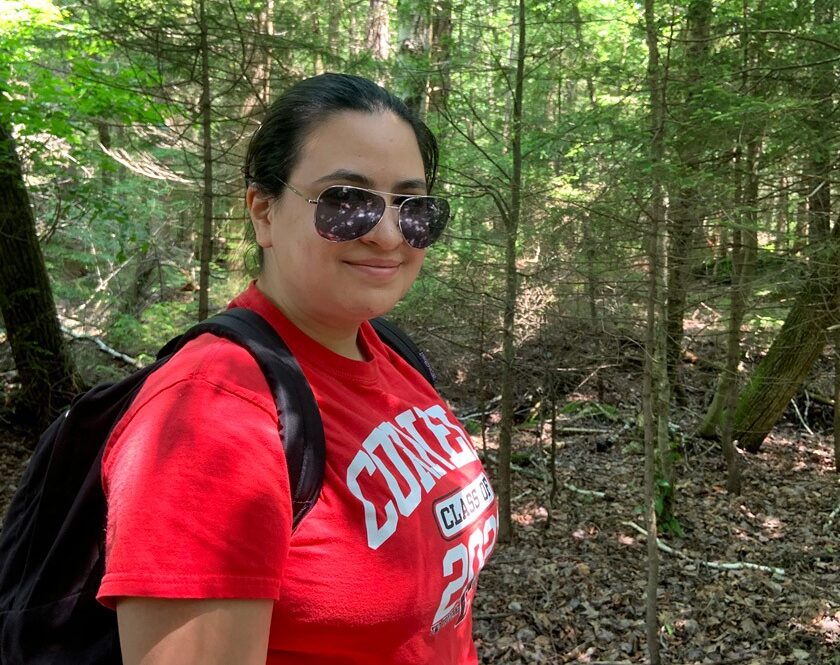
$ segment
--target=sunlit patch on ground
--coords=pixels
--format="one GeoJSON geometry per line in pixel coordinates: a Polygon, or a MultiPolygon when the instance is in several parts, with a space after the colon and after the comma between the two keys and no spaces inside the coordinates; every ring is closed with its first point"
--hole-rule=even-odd
{"type": "Polygon", "coordinates": [[[812,625],[819,633],[823,635],[828,644],[840,646],[840,609],[832,613],[826,613],[814,619],[812,625]]]}

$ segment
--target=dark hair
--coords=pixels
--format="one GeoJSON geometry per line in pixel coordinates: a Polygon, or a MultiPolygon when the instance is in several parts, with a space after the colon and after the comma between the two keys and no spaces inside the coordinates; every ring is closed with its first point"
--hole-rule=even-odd
{"type": "Polygon", "coordinates": [[[343,74],[325,73],[296,83],[270,105],[262,123],[250,140],[243,169],[247,185],[257,185],[265,194],[280,195],[284,187],[281,181],[287,181],[298,160],[302,146],[312,128],[332,115],[344,111],[355,111],[369,113],[389,111],[406,121],[414,131],[423,161],[427,187],[430,192],[435,180],[438,163],[438,147],[434,136],[425,124],[396,96],[370,80],[361,77],[343,74]]]}

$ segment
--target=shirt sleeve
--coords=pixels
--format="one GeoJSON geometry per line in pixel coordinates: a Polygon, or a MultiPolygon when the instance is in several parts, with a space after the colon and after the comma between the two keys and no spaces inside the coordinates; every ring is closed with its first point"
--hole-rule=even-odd
{"type": "Polygon", "coordinates": [[[277,598],[291,533],[292,515],[288,476],[280,439],[274,402],[234,386],[194,375],[146,395],[137,410],[130,410],[115,430],[103,460],[102,474],[108,509],[105,573],[97,598],[106,606],[113,607],[118,596],[172,598],[277,598]]]}

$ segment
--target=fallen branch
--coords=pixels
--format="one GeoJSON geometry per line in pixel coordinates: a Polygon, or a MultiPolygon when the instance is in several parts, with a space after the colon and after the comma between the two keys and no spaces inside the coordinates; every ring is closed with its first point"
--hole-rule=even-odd
{"type": "Polygon", "coordinates": [[[480,417],[488,415],[492,413],[501,400],[501,395],[498,395],[485,403],[485,404],[480,410],[469,413],[461,414],[457,413],[455,414],[459,421],[463,422],[476,419],[480,417]]]}
{"type": "Polygon", "coordinates": [[[574,492],[578,493],[583,495],[592,496],[603,499],[608,499],[608,495],[604,492],[592,490],[581,489],[569,483],[564,483],[563,487],[568,490],[574,492]]]}
{"type": "Polygon", "coordinates": [[[791,403],[800,422],[809,435],[814,436],[814,432],[813,432],[805,421],[799,409],[795,399],[791,399],[791,403]]]}
{"type": "Polygon", "coordinates": [[[92,336],[74,332],[69,329],[62,326],[60,330],[74,339],[91,341],[102,351],[128,364],[138,368],[142,367],[141,363],[135,358],[129,356],[114,349],[106,344],[99,338],[92,336]]]}
{"type": "Polygon", "coordinates": [[[511,469],[519,473],[541,480],[545,480],[545,474],[539,471],[525,468],[515,464],[511,464],[511,469]]]}
{"type": "Polygon", "coordinates": [[[823,405],[828,406],[834,406],[835,402],[833,398],[826,396],[814,391],[807,387],[804,391],[808,399],[823,405]]]}
{"type": "MultiPolygon", "coordinates": [[[[731,563],[724,563],[704,561],[698,557],[692,557],[663,543],[657,538],[656,543],[658,548],[663,551],[689,561],[696,562],[706,567],[721,570],[738,570],[749,569],[772,573],[775,576],[783,577],[786,574],[784,569],[743,562],[731,563]]],[[[648,533],[643,528],[632,522],[622,522],[623,525],[630,527],[647,537],[648,533]]]]}

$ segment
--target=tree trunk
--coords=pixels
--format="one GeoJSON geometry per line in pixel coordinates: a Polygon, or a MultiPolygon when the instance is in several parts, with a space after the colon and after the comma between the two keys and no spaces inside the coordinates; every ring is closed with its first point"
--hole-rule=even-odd
{"type": "Polygon", "coordinates": [[[213,171],[211,97],[209,70],[209,55],[208,32],[205,0],[199,0],[199,18],[201,65],[201,90],[200,111],[202,127],[203,164],[202,216],[202,226],[199,265],[199,305],[198,318],[200,322],[209,316],[209,295],[210,267],[212,255],[213,223],[213,171]]]}
{"type": "Polygon", "coordinates": [[[500,522],[499,535],[500,542],[511,542],[511,490],[510,471],[514,407],[515,352],[515,323],[518,276],[516,261],[518,228],[520,219],[522,174],[522,148],[521,141],[526,39],[525,0],[518,0],[518,47],[516,53],[516,73],[512,120],[512,171],[510,185],[510,213],[506,219],[505,240],[505,296],[503,326],[503,369],[498,478],[500,522]]]}
{"type": "Polygon", "coordinates": [[[659,344],[657,339],[658,287],[660,267],[659,237],[664,223],[664,200],[661,176],[664,151],[664,84],[659,56],[654,0],[645,0],[644,11],[648,56],[647,77],[650,105],[650,135],[649,154],[651,166],[652,184],[650,207],[650,222],[648,226],[647,249],[649,267],[643,386],[644,432],[645,448],[645,513],[648,533],[647,538],[648,572],[646,588],[646,633],[648,654],[651,665],[660,665],[657,595],[659,572],[659,557],[656,543],[657,530],[655,467],[655,449],[656,433],[654,401],[659,394],[656,378],[655,360],[659,344]]]}
{"type": "Polygon", "coordinates": [[[786,319],[784,325],[740,397],[736,413],[734,435],[742,447],[751,452],[757,452],[766,436],[782,414],[825,347],[828,327],[837,323],[840,311],[840,222],[836,222],[830,238],[813,254],[811,272],[786,319]]]}
{"type": "Polygon", "coordinates": [[[692,187],[680,187],[674,198],[667,221],[669,241],[667,255],[666,332],[666,354],[667,376],[675,394],[680,402],[685,402],[685,389],[682,383],[680,371],[689,268],[689,250],[694,226],[699,222],[696,218],[696,210],[698,203],[698,191],[692,187]]]}
{"type": "Polygon", "coordinates": [[[675,194],[673,207],[667,223],[669,239],[667,262],[667,373],[673,392],[681,402],[685,402],[685,391],[680,374],[686,302],[693,239],[702,219],[700,190],[697,180],[702,171],[703,156],[708,144],[708,139],[703,127],[697,126],[696,114],[706,103],[704,91],[705,62],[709,51],[709,38],[712,9],[711,0],[692,0],[688,8],[686,22],[687,45],[685,54],[687,95],[679,112],[685,129],[676,139],[680,161],[683,166],[684,174],[675,194]]]}
{"type": "MultiPolygon", "coordinates": [[[[826,162],[825,145],[832,141],[831,124],[817,118],[832,101],[831,64],[826,72],[824,65],[816,64],[813,87],[816,100],[814,115],[810,120],[815,129],[810,138],[809,155],[812,168],[818,169],[809,183],[808,221],[811,244],[809,248],[809,275],[781,329],[739,400],[735,415],[734,436],[747,451],[756,452],[797,391],[827,342],[827,329],[836,322],[840,313],[840,221],[836,222],[832,233],[830,226],[830,164],[826,162]]],[[[831,21],[831,4],[823,0],[814,0],[814,23],[826,25],[831,21]]]]}
{"type": "Polygon", "coordinates": [[[4,117],[0,122],[0,308],[21,386],[17,399],[17,413],[23,422],[36,430],[42,429],[70,400],[79,387],[75,366],[64,345],[48,276],[35,229],[35,222],[11,132],[4,117]]]}
{"type": "MultiPolygon", "coordinates": [[[[812,109],[808,123],[811,127],[812,137],[809,153],[809,164],[806,171],[805,185],[807,190],[808,212],[808,228],[809,246],[817,246],[830,235],[831,188],[830,184],[834,165],[833,134],[834,122],[831,116],[832,97],[834,89],[834,54],[824,46],[817,44],[812,46],[813,55],[812,78],[810,93],[812,109]]],[[[832,9],[833,0],[814,0],[813,9],[813,21],[816,33],[821,34],[833,23],[832,9]]]]}
{"type": "Polygon", "coordinates": [[[761,138],[751,136],[747,144],[746,174],[741,205],[743,224],[733,230],[731,305],[727,337],[727,363],[721,381],[725,386],[722,391],[726,408],[722,431],[722,446],[727,467],[727,491],[735,495],[740,495],[742,484],[742,465],[733,437],[738,398],[737,372],[741,357],[740,330],[746,311],[746,302],[757,255],[757,215],[759,180],[758,163],[761,150],[761,138]]]}
{"type": "Polygon", "coordinates": [[[428,62],[430,29],[429,10],[428,4],[421,3],[417,5],[411,5],[410,9],[401,9],[398,28],[398,50],[407,92],[404,103],[419,117],[423,117],[427,111],[429,79],[429,66],[428,62]]]}
{"type": "Polygon", "coordinates": [[[390,36],[388,7],[387,0],[370,0],[366,44],[372,55],[375,60],[386,62],[389,56],[390,36]]]}
{"type": "Polygon", "coordinates": [[[431,43],[430,47],[431,59],[431,69],[437,72],[437,80],[431,87],[429,101],[431,108],[445,109],[446,107],[451,86],[451,66],[452,16],[452,5],[451,0],[435,0],[433,4],[432,17],[431,43]]]}
{"type": "MultiPolygon", "coordinates": [[[[598,357],[604,356],[602,340],[604,328],[603,319],[598,307],[598,303],[601,296],[601,286],[599,277],[601,248],[597,240],[593,235],[590,213],[584,209],[582,216],[582,251],[585,264],[584,272],[589,310],[589,322],[593,337],[596,341],[595,352],[598,357]]],[[[584,41],[582,28],[583,22],[577,2],[573,2],[571,8],[575,29],[575,41],[578,58],[589,51],[584,41]]],[[[586,81],[589,105],[594,114],[598,112],[595,96],[594,82],[591,74],[587,72],[586,81]]],[[[605,401],[605,387],[601,372],[597,372],[595,379],[599,403],[605,401]]],[[[588,173],[585,165],[578,170],[581,189],[585,189],[588,173]]],[[[559,102],[558,115],[555,121],[558,125],[562,116],[562,102],[559,102]]],[[[555,164],[555,174],[561,175],[561,164],[558,160],[555,164]]]]}
{"type": "Polygon", "coordinates": [[[316,5],[311,15],[311,38],[313,45],[312,57],[313,59],[313,75],[319,75],[325,73],[322,55],[322,42],[319,11],[320,8],[316,5]]]}
{"type": "Polygon", "coordinates": [[[834,418],[833,422],[834,454],[835,472],[840,473],[840,327],[833,333],[834,349],[834,418]]]}
{"type": "Polygon", "coordinates": [[[776,217],[775,234],[775,251],[779,253],[783,253],[787,251],[789,246],[788,239],[789,192],[789,183],[787,177],[783,175],[779,178],[777,202],[775,213],[776,217]]]}

